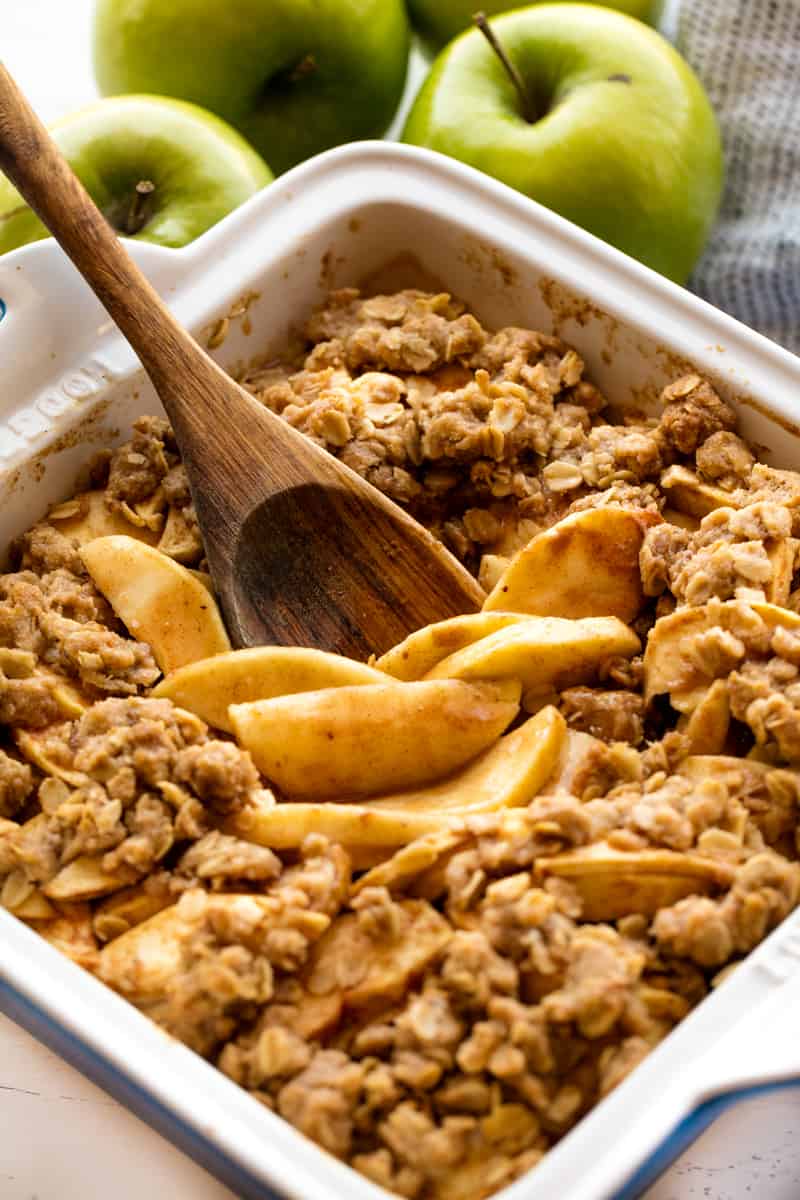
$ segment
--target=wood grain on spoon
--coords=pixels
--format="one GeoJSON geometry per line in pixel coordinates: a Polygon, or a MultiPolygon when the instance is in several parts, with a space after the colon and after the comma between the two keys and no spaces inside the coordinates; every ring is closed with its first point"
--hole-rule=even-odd
{"type": "Polygon", "coordinates": [[[478,584],[432,535],[365,481],[262,406],[212,361],[172,316],[116,238],[0,62],[0,166],[67,253],[137,353],[155,387],[174,428],[188,476],[212,574],[233,642],[241,646],[270,643],[309,645],[358,657],[381,653],[424,624],[476,609],[484,596],[478,584]]]}

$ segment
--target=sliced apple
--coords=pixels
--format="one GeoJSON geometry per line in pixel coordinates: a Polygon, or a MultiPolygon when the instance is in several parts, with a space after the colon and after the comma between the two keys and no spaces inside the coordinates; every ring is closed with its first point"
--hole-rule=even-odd
{"type": "MultiPolygon", "coordinates": [[[[4,863],[4,873],[0,881],[0,906],[16,914],[20,909],[37,891],[36,884],[30,880],[25,870],[20,867],[9,869],[4,863]],[[4,874],[7,869],[9,874],[4,874]]],[[[8,836],[9,845],[13,846],[15,840],[12,836],[8,836]]],[[[6,837],[2,835],[2,829],[0,835],[5,842],[6,837]]],[[[14,854],[12,849],[11,858],[13,862],[14,854]]]]}
{"type": "Polygon", "coordinates": [[[418,791],[401,792],[360,803],[252,803],[227,821],[225,830],[237,836],[278,850],[298,848],[309,833],[321,833],[349,848],[355,848],[360,868],[386,858],[386,848],[405,846],[424,835],[462,828],[464,818],[501,808],[525,805],[535,796],[558,761],[565,733],[565,722],[552,706],[526,721],[520,728],[502,738],[474,762],[440,784],[418,791]]]}
{"type": "MultiPolygon", "coordinates": [[[[189,902],[173,904],[111,940],[99,952],[96,974],[170,1033],[199,1053],[210,1054],[219,1038],[219,1017],[240,1006],[237,989],[218,985],[224,978],[224,946],[234,944],[249,950],[264,963],[271,945],[266,934],[291,929],[310,941],[320,936],[331,924],[328,915],[295,905],[286,906],[273,896],[235,893],[207,893],[197,890],[189,902]],[[175,1004],[175,982],[196,968],[204,970],[203,961],[214,972],[216,959],[197,940],[198,930],[218,939],[216,949],[223,972],[202,992],[193,993],[202,1003],[175,1004]]],[[[252,989],[250,996],[254,1012],[271,998],[273,987],[270,972],[262,970],[251,972],[252,989]]]]}
{"type": "Polygon", "coordinates": [[[102,856],[85,856],[79,857],[60,869],[56,875],[42,887],[43,893],[50,899],[56,901],[83,901],[109,894],[130,882],[130,875],[114,875],[102,869],[101,860],[102,856]]]}
{"type": "Polygon", "coordinates": [[[616,617],[598,617],[573,620],[555,617],[529,617],[524,621],[499,630],[442,660],[427,675],[430,680],[453,678],[461,680],[515,678],[522,680],[526,708],[530,702],[529,697],[592,680],[602,662],[613,656],[631,657],[640,649],[639,638],[616,617]]]}
{"type": "MultiPolygon", "coordinates": [[[[737,633],[741,603],[735,600],[701,607],[684,607],[658,620],[649,634],[644,659],[645,698],[648,702],[657,695],[669,693],[673,706],[684,712],[692,712],[703,698],[712,679],[702,669],[693,655],[696,637],[717,626],[737,633]]],[[[800,615],[771,603],[757,602],[747,606],[763,621],[770,634],[779,628],[800,632],[800,615]]]]}
{"type": "Polygon", "coordinates": [[[388,796],[379,796],[364,803],[369,810],[389,810],[409,812],[432,811],[438,812],[455,811],[471,814],[527,804],[542,788],[558,763],[567,732],[564,719],[555,707],[548,706],[503,737],[467,766],[439,783],[418,791],[396,792],[388,796]]]}
{"type": "Polygon", "coordinates": [[[645,699],[649,702],[654,696],[678,690],[686,690],[699,684],[703,687],[703,675],[697,665],[689,656],[695,636],[711,627],[712,622],[705,607],[685,607],[657,620],[649,634],[644,657],[644,673],[645,699]]]}
{"type": "Polygon", "coordinates": [[[307,648],[265,646],[219,654],[189,664],[171,673],[154,689],[153,696],[170,699],[177,705],[194,713],[216,728],[233,733],[233,726],[228,715],[229,706],[286,695],[344,686],[387,682],[381,672],[360,662],[338,655],[307,648]]]}
{"type": "Polygon", "coordinates": [[[250,752],[259,770],[290,797],[338,797],[379,794],[393,787],[413,787],[439,780],[475,757],[497,739],[519,711],[520,686],[517,680],[471,683],[450,679],[413,683],[388,682],[332,688],[230,706],[229,715],[239,743],[250,752]]]}
{"type": "Polygon", "coordinates": [[[57,917],[57,909],[47,899],[40,890],[36,889],[13,910],[15,916],[22,920],[28,921],[47,920],[57,917]]]}
{"type": "Polygon", "coordinates": [[[780,606],[787,604],[791,590],[798,545],[798,539],[791,537],[768,539],[765,543],[765,548],[772,570],[771,578],[766,586],[766,598],[769,603],[780,606]]]}
{"type": "Polygon", "coordinates": [[[541,878],[556,877],[566,880],[577,890],[582,902],[582,919],[586,921],[612,921],[631,914],[654,915],[658,910],[692,894],[706,895],[733,882],[734,868],[715,860],[662,849],[649,849],[635,852],[621,851],[601,842],[549,858],[541,857],[536,861],[536,872],[541,878]]]}
{"type": "Polygon", "coordinates": [[[557,764],[539,794],[551,795],[560,792],[572,792],[577,776],[604,747],[604,743],[598,738],[583,731],[567,728],[557,764]]]}
{"type": "Polygon", "coordinates": [[[767,775],[776,768],[771,764],[732,755],[694,753],[688,756],[680,762],[676,769],[676,773],[698,783],[710,778],[724,783],[734,795],[740,792],[765,786],[767,775]]]}
{"type": "Polygon", "coordinates": [[[465,832],[453,829],[441,829],[419,838],[398,850],[390,857],[372,867],[353,884],[351,894],[356,895],[366,887],[385,887],[391,891],[403,891],[414,880],[435,866],[444,856],[449,854],[466,840],[465,832]]]}
{"type": "Polygon", "coordinates": [[[93,930],[101,942],[108,942],[147,920],[174,903],[175,898],[167,889],[160,891],[149,890],[145,884],[138,884],[116,892],[100,903],[95,909],[93,916],[93,930]]]}
{"type": "Polygon", "coordinates": [[[408,681],[421,680],[443,659],[457,651],[499,630],[524,620],[524,616],[508,612],[482,612],[455,617],[428,625],[410,635],[404,641],[385,653],[375,664],[377,669],[399,680],[408,681]]]}
{"type": "Polygon", "coordinates": [[[81,547],[98,538],[116,535],[128,536],[154,546],[159,540],[159,533],[138,522],[131,522],[119,512],[108,507],[104,490],[98,489],[82,493],[50,510],[46,518],[59,532],[75,541],[81,547]]]}
{"type": "MultiPolygon", "coordinates": [[[[800,631],[800,615],[793,611],[773,603],[756,601],[750,607],[763,619],[770,630],[774,631],[779,628],[795,631],[800,631]]],[[[733,601],[727,603],[737,603],[733,601]]]]}
{"type": "MultiPolygon", "coordinates": [[[[265,934],[270,930],[296,930],[310,941],[320,936],[330,926],[330,916],[309,907],[303,908],[300,903],[287,905],[274,896],[249,893],[205,893],[196,891],[196,904],[173,903],[113,940],[101,953],[101,976],[113,984],[126,981],[132,982],[137,994],[152,993],[153,997],[172,986],[180,963],[195,956],[197,952],[192,936],[195,930],[204,926],[218,934],[222,944],[234,942],[257,953],[264,953],[265,934]]],[[[220,989],[217,997],[226,1000],[225,989],[220,989]]]]}
{"type": "MultiPolygon", "coordinates": [[[[162,1001],[182,969],[185,945],[188,940],[188,930],[176,903],[174,903],[108,943],[100,952],[98,974],[103,981],[123,992],[134,1003],[140,1006],[148,1006],[162,1001]]],[[[226,897],[235,908],[236,897],[226,897]]],[[[254,903],[259,903],[260,898],[253,897],[254,903]]],[[[224,897],[214,897],[218,901],[224,897]]]]}
{"type": "Polygon", "coordinates": [[[191,662],[230,650],[230,643],[216,603],[203,585],[190,571],[159,551],[129,536],[115,535],[95,539],[81,548],[82,558],[97,587],[105,596],[132,636],[149,644],[160,668],[166,674],[191,662]]]}
{"type": "Polygon", "coordinates": [[[737,501],[734,493],[728,492],[718,486],[702,481],[695,472],[682,465],[673,465],[665,470],[660,477],[660,485],[666,494],[669,505],[680,513],[699,519],[721,507],[737,508],[741,506],[737,501]]]}
{"type": "MultiPolygon", "coordinates": [[[[341,994],[335,992],[322,996],[313,996],[303,986],[295,974],[287,979],[288,995],[284,996],[278,992],[274,999],[260,1010],[260,1016],[256,1031],[276,1026],[288,1027],[299,1037],[305,1041],[310,1042],[321,1038],[333,1031],[340,1019],[343,1007],[341,994]]],[[[225,1071],[224,1052],[218,1063],[221,1070],[225,1071]]]]}
{"type": "Polygon", "coordinates": [[[45,672],[38,672],[42,675],[47,675],[51,683],[51,693],[58,704],[65,717],[70,718],[79,718],[90,706],[92,701],[73,684],[65,678],[55,675],[50,675],[45,672]]]}
{"type": "Polygon", "coordinates": [[[197,560],[203,554],[203,548],[197,525],[187,520],[184,510],[171,506],[168,511],[165,525],[157,546],[162,553],[181,563],[190,563],[197,560]]]}
{"type": "Polygon", "coordinates": [[[687,737],[689,755],[719,755],[724,748],[730,724],[730,702],[727,682],[723,679],[717,679],[711,685],[703,698],[693,710],[683,731],[687,737]]]}
{"type": "Polygon", "coordinates": [[[600,507],[571,514],[537,535],[515,555],[484,603],[484,611],[500,610],[538,615],[573,618],[614,616],[627,623],[637,615],[644,601],[639,566],[639,553],[646,529],[662,520],[658,514],[646,510],[600,507]]]}
{"type": "Polygon", "coordinates": [[[368,808],[367,804],[284,802],[271,806],[249,805],[224,821],[224,831],[240,838],[277,850],[298,849],[309,834],[320,834],[345,847],[363,847],[375,852],[380,846],[392,848],[405,845],[426,834],[449,828],[459,828],[463,822],[460,812],[442,813],[428,810],[410,811],[368,808]]]}

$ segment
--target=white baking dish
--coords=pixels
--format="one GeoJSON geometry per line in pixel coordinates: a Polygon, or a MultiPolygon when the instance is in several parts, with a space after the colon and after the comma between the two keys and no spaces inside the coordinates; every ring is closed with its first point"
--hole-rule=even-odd
{"type": "MultiPolygon", "coordinates": [[[[426,152],[375,142],[334,151],[294,170],[185,250],[171,251],[135,244],[132,251],[183,321],[198,334],[213,327],[243,295],[249,300],[216,355],[229,368],[280,347],[330,286],[368,281],[372,286],[439,285],[461,296],[488,325],[515,323],[558,331],[585,356],[591,376],[618,405],[647,406],[665,383],[690,364],[704,372],[740,407],[742,432],[778,465],[800,466],[796,416],[800,416],[800,361],[545,210],[465,167],[426,152]]],[[[242,1197],[375,1200],[385,1193],[327,1155],[0,909],[0,1007],[206,1166],[242,1197]]],[[[800,911],[791,917],[632,1074],[527,1176],[502,1193],[505,1200],[591,1200],[636,1196],[724,1104],[757,1088],[800,1084],[800,911]]],[[[69,492],[92,449],[124,438],[135,415],[158,409],[151,387],[93,297],[53,243],[40,243],[0,259],[0,419],[0,546],[69,492]]]]}

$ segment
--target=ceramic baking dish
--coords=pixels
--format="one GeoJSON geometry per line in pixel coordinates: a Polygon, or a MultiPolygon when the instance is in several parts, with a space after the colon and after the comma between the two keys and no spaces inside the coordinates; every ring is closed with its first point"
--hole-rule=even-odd
{"type": "MultiPolygon", "coordinates": [[[[228,333],[214,354],[230,369],[279,349],[330,286],[358,283],[374,289],[419,284],[452,290],[489,326],[513,323],[559,332],[588,361],[588,373],[619,407],[651,405],[663,384],[690,365],[707,374],[740,411],[742,432],[776,465],[800,467],[800,435],[794,421],[800,399],[800,361],[551,213],[469,169],[427,152],[376,142],[331,151],[290,173],[181,252],[134,244],[133,253],[184,323],[203,338],[229,316],[228,333]]],[[[242,1197],[375,1200],[387,1194],[333,1159],[0,909],[0,1007],[208,1168],[242,1197]]],[[[501,1193],[505,1200],[600,1200],[636,1196],[725,1104],[756,1089],[800,1084],[800,911],[796,912],[528,1175],[501,1193]]],[[[124,439],[135,416],[159,409],[153,391],[99,306],[57,248],[48,241],[0,259],[0,545],[4,545],[74,487],[77,472],[95,448],[124,439]]]]}

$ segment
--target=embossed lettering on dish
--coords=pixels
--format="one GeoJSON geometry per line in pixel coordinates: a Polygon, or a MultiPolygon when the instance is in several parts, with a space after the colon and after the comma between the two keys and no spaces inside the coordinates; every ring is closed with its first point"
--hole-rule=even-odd
{"type": "Polygon", "coordinates": [[[36,444],[44,435],[54,432],[60,419],[72,410],[98,395],[115,376],[114,370],[104,361],[96,357],[79,367],[73,366],[52,384],[41,392],[28,404],[16,412],[4,423],[0,424],[0,462],[6,465],[36,444]]]}
{"type": "Polygon", "coordinates": [[[776,931],[769,945],[765,947],[754,964],[775,983],[783,983],[793,976],[800,966],[800,922],[796,919],[789,919],[781,930],[776,931]]]}

